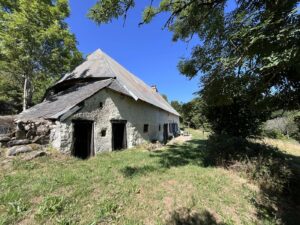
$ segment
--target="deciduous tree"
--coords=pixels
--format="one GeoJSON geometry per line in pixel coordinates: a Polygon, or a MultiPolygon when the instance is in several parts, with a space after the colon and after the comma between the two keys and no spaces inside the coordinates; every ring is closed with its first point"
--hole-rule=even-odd
{"type": "MultiPolygon", "coordinates": [[[[236,115],[231,117],[219,114],[221,118],[226,119],[222,122],[228,122],[228,126],[221,125],[218,129],[224,127],[228,129],[239,129],[238,135],[244,136],[256,131],[258,127],[235,127],[233,123],[243,125],[242,121],[248,117],[253,126],[257,126],[270,115],[270,110],[285,109],[300,109],[300,14],[297,7],[299,0],[240,0],[235,1],[223,0],[161,0],[158,6],[154,5],[154,1],[150,0],[143,13],[141,24],[149,23],[153,17],[160,13],[165,12],[169,13],[169,17],[163,26],[172,32],[174,41],[180,40],[188,41],[193,38],[198,40],[189,57],[180,61],[178,67],[181,73],[191,78],[201,74],[202,87],[200,93],[208,108],[217,110],[217,108],[230,112],[224,108],[236,108],[236,115]],[[233,3],[233,9],[228,9],[229,2],[233,3]]],[[[134,7],[134,0],[99,0],[89,13],[89,17],[98,23],[107,23],[116,18],[122,16],[126,18],[128,10],[134,7]]],[[[237,134],[231,130],[230,134],[237,134]]]]}
{"type": "Polygon", "coordinates": [[[43,90],[54,82],[55,79],[71,69],[82,60],[81,53],[77,50],[75,36],[71,34],[65,21],[64,20],[68,17],[70,12],[67,0],[33,0],[29,1],[25,0],[0,0],[0,67],[1,85],[3,86],[2,82],[7,81],[6,84],[15,86],[16,93],[7,92],[3,89],[0,90],[3,98],[10,101],[17,101],[16,104],[20,106],[19,98],[21,87],[23,85],[23,111],[32,104],[33,95],[38,94],[34,97],[35,101],[41,94],[41,90],[37,88],[43,86],[43,90]]]}

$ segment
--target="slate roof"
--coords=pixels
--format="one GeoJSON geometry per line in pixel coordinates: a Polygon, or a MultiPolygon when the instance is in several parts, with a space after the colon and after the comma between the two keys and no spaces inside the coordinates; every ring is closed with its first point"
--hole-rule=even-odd
{"type": "Polygon", "coordinates": [[[107,79],[105,80],[97,81],[90,83],[76,85],[68,89],[51,96],[49,98],[19,114],[19,118],[23,120],[46,119],[57,119],[65,113],[81,102],[112,83],[114,81],[111,79],[107,79]]]}
{"type": "Polygon", "coordinates": [[[147,85],[141,80],[128,71],[114,60],[99,49],[87,57],[87,60],[80,65],[72,72],[65,75],[62,79],[58,81],[54,87],[61,84],[66,81],[77,79],[85,80],[84,78],[102,79],[100,80],[96,80],[77,84],[67,89],[53,95],[36,105],[19,114],[18,118],[24,120],[47,119],[58,119],[63,115],[85,100],[104,88],[108,88],[118,92],[122,93],[131,97],[137,101],[140,100],[148,103],[171,113],[179,116],[178,112],[172,108],[170,104],[157,92],[153,91],[152,88],[147,85]]]}
{"type": "Polygon", "coordinates": [[[67,80],[79,78],[101,78],[105,77],[110,78],[115,78],[130,94],[135,100],[141,100],[160,108],[166,111],[179,116],[179,114],[158,92],[154,92],[151,87],[146,84],[140,79],[131,73],[117,62],[105,53],[99,49],[98,49],[87,57],[87,60],[80,65],[72,72],[65,75],[58,83],[60,83],[67,80]]]}

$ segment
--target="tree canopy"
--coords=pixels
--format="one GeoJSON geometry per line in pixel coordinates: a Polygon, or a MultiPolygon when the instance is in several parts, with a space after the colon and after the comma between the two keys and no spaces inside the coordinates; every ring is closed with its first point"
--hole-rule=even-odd
{"type": "Polygon", "coordinates": [[[13,106],[16,110],[20,110],[20,106],[23,98],[23,110],[32,104],[32,99],[36,102],[40,101],[46,89],[59,77],[71,69],[82,60],[82,54],[77,50],[75,36],[71,34],[65,21],[69,14],[68,0],[33,0],[29,1],[23,0],[0,0],[0,74],[1,78],[0,87],[0,101],[14,102],[13,106]]]}
{"type": "MultiPolygon", "coordinates": [[[[143,13],[141,24],[150,22],[153,17],[162,12],[167,12],[171,15],[164,25],[173,33],[173,40],[188,40],[195,36],[199,38],[199,44],[194,47],[190,58],[181,60],[179,64],[180,71],[187,76],[194,77],[201,71],[204,75],[203,82],[210,82],[210,78],[216,76],[234,76],[239,77],[244,76],[252,80],[256,93],[268,95],[277,97],[276,101],[279,107],[289,106],[293,108],[299,107],[299,93],[300,59],[299,51],[300,45],[300,16],[297,7],[298,0],[273,1],[269,0],[238,0],[233,10],[228,12],[226,8],[227,0],[161,0],[158,6],[153,5],[154,1],[150,1],[143,13]]],[[[94,7],[90,9],[89,17],[100,24],[109,22],[113,19],[122,16],[126,17],[128,11],[135,6],[134,0],[99,0],[94,7]]]]}
{"type": "MultiPolygon", "coordinates": [[[[238,111],[243,118],[253,118],[246,123],[258,125],[270,115],[270,110],[287,109],[300,109],[300,14],[297,7],[299,0],[239,0],[235,1],[223,0],[160,0],[158,5],[154,5],[154,1],[150,0],[142,15],[141,24],[150,23],[153,17],[163,12],[169,13],[169,17],[163,26],[172,32],[174,41],[182,40],[187,42],[193,38],[199,41],[193,48],[190,57],[181,59],[178,66],[181,73],[191,78],[201,74],[201,89],[199,93],[205,102],[205,106],[218,112],[217,107],[223,108],[221,112],[236,113],[224,108],[236,109],[237,119],[236,124],[241,124],[244,120],[240,118],[238,111]],[[234,4],[233,10],[227,7],[229,3],[234,4]]],[[[107,23],[114,19],[122,16],[126,18],[128,11],[135,6],[134,0],[98,0],[95,6],[90,9],[89,17],[99,24],[107,23]]],[[[258,129],[249,127],[241,130],[253,132],[258,129]]],[[[213,115],[228,120],[229,116],[217,114],[213,115]]],[[[218,128],[226,127],[220,122],[218,128]]],[[[229,125],[230,129],[237,129],[237,127],[229,125]]],[[[218,118],[210,118],[214,121],[218,118]]]]}
{"type": "Polygon", "coordinates": [[[208,123],[204,114],[205,105],[202,99],[198,97],[197,97],[186,103],[181,103],[177,101],[171,101],[171,105],[180,115],[180,122],[185,126],[196,129],[208,130],[210,128],[209,127],[208,123]]]}

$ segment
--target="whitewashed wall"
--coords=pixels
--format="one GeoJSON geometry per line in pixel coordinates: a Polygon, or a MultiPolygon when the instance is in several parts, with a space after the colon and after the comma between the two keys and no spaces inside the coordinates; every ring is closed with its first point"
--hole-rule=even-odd
{"type": "Polygon", "coordinates": [[[62,151],[67,153],[71,151],[72,147],[73,127],[72,120],[77,119],[85,119],[94,121],[94,148],[96,153],[107,151],[111,151],[112,147],[112,131],[111,120],[127,120],[126,128],[127,134],[127,141],[128,149],[145,141],[158,140],[163,142],[163,124],[168,123],[178,123],[179,127],[179,117],[158,108],[142,101],[136,101],[129,97],[113,91],[109,89],[104,89],[85,101],[84,106],[80,111],[68,118],[62,122],[57,122],[55,131],[51,135],[52,145],[62,151]],[[143,133],[144,124],[149,124],[149,129],[147,133],[143,133]],[[101,138],[101,130],[106,128],[106,136],[101,138]],[[101,101],[103,104],[102,110],[99,106],[101,101]],[[159,132],[159,125],[161,126],[161,130],[159,132]]]}

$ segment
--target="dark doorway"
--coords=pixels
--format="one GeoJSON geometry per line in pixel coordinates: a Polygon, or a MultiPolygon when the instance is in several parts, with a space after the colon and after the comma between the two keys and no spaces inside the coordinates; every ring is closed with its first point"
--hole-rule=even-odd
{"type": "Polygon", "coordinates": [[[127,148],[127,142],[126,125],[126,121],[120,120],[113,120],[112,123],[112,149],[114,150],[118,150],[127,148]]]}
{"type": "Polygon", "coordinates": [[[86,159],[93,155],[94,155],[93,142],[93,122],[91,121],[83,120],[79,120],[77,121],[73,121],[74,128],[73,137],[74,142],[73,143],[73,149],[72,154],[76,157],[83,158],[81,159],[86,159]]]}
{"type": "Polygon", "coordinates": [[[168,139],[168,124],[164,124],[163,129],[163,140],[164,144],[166,144],[168,139]]]}

